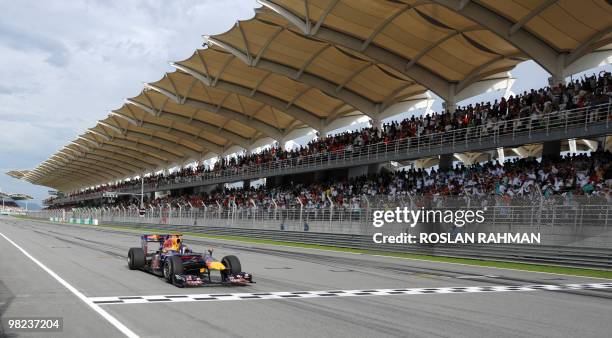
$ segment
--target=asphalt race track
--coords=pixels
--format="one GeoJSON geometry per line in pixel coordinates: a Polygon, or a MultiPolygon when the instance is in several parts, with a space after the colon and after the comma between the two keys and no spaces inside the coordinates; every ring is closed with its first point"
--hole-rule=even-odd
{"type": "MultiPolygon", "coordinates": [[[[0,267],[0,315],[7,317],[31,316],[63,317],[63,333],[21,333],[17,336],[120,337],[127,331],[143,337],[209,336],[214,337],[388,337],[608,337],[612,328],[612,281],[608,280],[508,270],[304,249],[185,237],[191,248],[200,252],[213,245],[217,257],[235,253],[241,260],[244,271],[252,272],[257,283],[244,287],[213,287],[181,289],[166,283],[158,277],[141,272],[128,270],[125,257],[129,248],[140,245],[137,233],[112,229],[31,221],[4,217],[0,221],[0,267]],[[46,267],[47,271],[33,261],[26,253],[46,267]],[[66,282],[74,291],[61,283],[52,274],[66,282]],[[117,326],[127,328],[123,333],[117,326]]],[[[10,337],[18,335],[4,331],[10,337]]]]}

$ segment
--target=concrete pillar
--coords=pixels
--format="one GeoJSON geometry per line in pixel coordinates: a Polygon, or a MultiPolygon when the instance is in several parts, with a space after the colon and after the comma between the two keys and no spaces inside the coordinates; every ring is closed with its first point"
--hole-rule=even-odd
{"type": "Polygon", "coordinates": [[[503,164],[505,161],[505,156],[504,149],[503,147],[499,147],[498,149],[497,147],[497,158],[499,162],[503,164]]]}
{"type": "Polygon", "coordinates": [[[552,86],[556,86],[565,82],[565,58],[566,54],[565,53],[561,53],[557,58],[554,72],[549,78],[549,84],[552,88],[552,86]]]}
{"type": "Polygon", "coordinates": [[[568,140],[569,152],[572,153],[576,153],[577,151],[577,146],[576,139],[570,139],[568,140]]]}
{"type": "Polygon", "coordinates": [[[378,135],[380,136],[382,131],[382,123],[381,119],[377,117],[374,117],[370,119],[370,123],[371,127],[376,127],[378,131],[378,135]]]}
{"type": "Polygon", "coordinates": [[[542,145],[537,144],[535,145],[527,145],[511,149],[521,158],[532,157],[538,157],[540,153],[541,155],[542,149],[542,145]]]}
{"type": "Polygon", "coordinates": [[[553,158],[558,157],[560,156],[561,148],[561,142],[562,141],[559,140],[555,141],[551,141],[545,142],[543,143],[542,154],[542,158],[553,158]]]}
{"type": "Polygon", "coordinates": [[[452,83],[449,87],[449,97],[443,103],[443,108],[447,110],[452,113],[454,113],[456,109],[456,85],[452,83]]]}
{"type": "Polygon", "coordinates": [[[604,144],[603,149],[606,151],[612,151],[612,136],[606,136],[604,141],[603,144],[604,144]]]}
{"type": "Polygon", "coordinates": [[[453,154],[444,154],[439,156],[439,170],[443,171],[447,171],[452,169],[453,167],[453,158],[454,158],[453,154]]]}
{"type": "Polygon", "coordinates": [[[583,139],[582,142],[592,151],[596,151],[600,149],[603,149],[603,140],[599,139],[593,140],[583,139]]]}
{"type": "Polygon", "coordinates": [[[413,162],[413,167],[416,169],[425,169],[433,166],[440,163],[438,158],[423,158],[425,159],[421,159],[415,160],[413,162]]]}

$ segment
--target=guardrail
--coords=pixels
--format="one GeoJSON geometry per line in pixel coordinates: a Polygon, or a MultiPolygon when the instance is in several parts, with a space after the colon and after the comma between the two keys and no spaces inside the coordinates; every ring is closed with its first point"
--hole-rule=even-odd
{"type": "MultiPolygon", "coordinates": [[[[606,104],[551,113],[538,118],[529,117],[500,121],[480,126],[470,127],[389,141],[333,152],[326,152],[295,158],[202,173],[195,176],[176,178],[168,181],[144,184],[144,192],[176,189],[287,174],[294,174],[325,169],[346,167],[388,161],[413,159],[453,152],[466,152],[527,143],[567,138],[575,138],[605,134],[609,132],[612,121],[612,104],[606,104]]],[[[72,203],[91,199],[102,198],[103,191],[87,194],[55,199],[54,204],[72,203]]],[[[139,193],[141,188],[139,183],[131,187],[114,189],[114,191],[125,193],[139,193]]]]}
{"type": "Polygon", "coordinates": [[[247,237],[257,239],[266,239],[285,242],[291,242],[359,249],[411,253],[450,257],[540,264],[586,268],[591,268],[608,270],[612,269],[612,248],[597,248],[550,245],[448,245],[427,246],[392,244],[374,244],[369,236],[365,235],[302,231],[284,231],[264,229],[163,224],[142,223],[143,219],[138,219],[142,222],[113,221],[114,225],[132,228],[140,228],[145,233],[151,227],[162,230],[198,233],[212,235],[223,235],[247,237]]]}
{"type": "MultiPolygon", "coordinates": [[[[223,226],[228,228],[259,229],[304,232],[336,233],[364,235],[371,234],[374,229],[373,223],[375,208],[301,208],[284,209],[280,208],[224,208],[207,206],[203,208],[185,208],[151,207],[141,216],[136,208],[86,208],[72,211],[58,210],[47,210],[29,213],[30,216],[45,219],[96,219],[99,223],[112,222],[185,225],[200,226],[223,226]]],[[[484,224],[488,229],[500,229],[506,231],[515,231],[523,229],[536,230],[561,228],[576,231],[586,227],[599,229],[603,231],[612,230],[612,204],[596,204],[550,205],[539,203],[528,205],[503,205],[439,208],[431,208],[431,210],[483,210],[484,224]]],[[[405,225],[398,224],[384,227],[396,226],[397,229],[405,230],[405,225]]],[[[382,210],[395,210],[395,207],[387,207],[382,210]]],[[[447,229],[454,229],[448,225],[447,229]]]]}

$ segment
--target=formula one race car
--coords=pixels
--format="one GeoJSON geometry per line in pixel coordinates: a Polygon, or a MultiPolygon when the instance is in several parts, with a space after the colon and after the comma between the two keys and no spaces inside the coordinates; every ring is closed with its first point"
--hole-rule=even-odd
{"type": "Polygon", "coordinates": [[[242,272],[240,261],[236,256],[230,255],[223,257],[220,262],[212,256],[213,249],[208,249],[206,254],[192,252],[182,241],[182,234],[143,234],[141,238],[141,248],[131,248],[128,253],[128,265],[131,270],[139,269],[165,278],[167,282],[171,283],[178,287],[214,285],[245,285],[249,283],[253,283],[251,274],[242,272]],[[211,273],[214,269],[220,272],[220,278],[212,278],[211,273]],[[149,243],[159,243],[159,248],[149,248],[149,243]]]}

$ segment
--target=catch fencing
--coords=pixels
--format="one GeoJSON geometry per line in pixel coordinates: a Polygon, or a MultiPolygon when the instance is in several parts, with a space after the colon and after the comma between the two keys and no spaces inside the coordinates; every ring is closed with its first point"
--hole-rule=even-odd
{"type": "MultiPolygon", "coordinates": [[[[28,213],[32,217],[65,221],[76,220],[95,220],[99,223],[128,223],[159,224],[237,228],[246,229],[262,229],[284,231],[309,232],[368,235],[377,230],[372,224],[378,210],[395,210],[399,208],[419,209],[425,205],[393,205],[378,206],[347,208],[342,207],[308,208],[303,207],[283,208],[264,208],[252,207],[248,208],[212,206],[206,206],[201,208],[161,206],[157,207],[148,207],[143,214],[137,207],[89,208],[74,209],[70,211],[62,210],[46,210],[28,213]]],[[[612,204],[551,204],[534,202],[526,205],[485,205],[477,204],[447,207],[432,205],[427,206],[427,210],[450,210],[454,212],[461,210],[483,210],[484,222],[478,224],[472,223],[465,226],[465,230],[491,230],[512,232],[521,230],[538,231],[560,228],[576,232],[586,227],[600,229],[606,232],[612,225],[612,204]]],[[[385,224],[386,230],[397,230],[406,231],[407,224],[385,224]]],[[[457,230],[457,225],[438,222],[441,230],[457,230]]]]}
{"type": "MultiPolygon", "coordinates": [[[[90,224],[111,223],[121,227],[138,228],[145,232],[155,231],[186,232],[222,236],[237,236],[286,242],[292,242],[381,251],[388,251],[473,259],[529,263],[612,270],[612,229],[607,228],[612,225],[612,206],[592,204],[572,205],[535,205],[492,206],[486,208],[484,228],[472,227],[471,232],[541,232],[544,242],[537,245],[521,244],[417,245],[395,244],[377,244],[373,242],[372,233],[384,228],[374,228],[372,224],[373,210],[364,209],[356,210],[337,209],[309,210],[287,209],[270,210],[226,209],[162,209],[148,211],[141,217],[136,209],[96,209],[67,211],[53,210],[30,212],[28,216],[58,221],[90,224]]],[[[439,227],[437,231],[450,231],[439,227]]],[[[405,228],[399,230],[411,232],[405,228]]]]}

